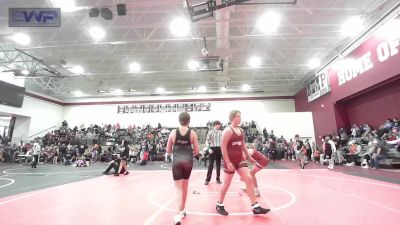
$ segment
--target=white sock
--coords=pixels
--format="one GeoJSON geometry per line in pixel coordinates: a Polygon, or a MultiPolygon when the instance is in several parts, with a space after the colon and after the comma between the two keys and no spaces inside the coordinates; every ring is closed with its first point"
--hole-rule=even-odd
{"type": "Polygon", "coordinates": [[[253,209],[259,207],[260,207],[259,203],[257,202],[253,205],[252,206],[253,209]]]}
{"type": "Polygon", "coordinates": [[[223,203],[217,202],[217,205],[220,206],[224,206],[223,203]]]}
{"type": "Polygon", "coordinates": [[[180,222],[181,222],[181,215],[177,214],[179,215],[175,215],[174,217],[174,221],[175,223],[180,222]]]}

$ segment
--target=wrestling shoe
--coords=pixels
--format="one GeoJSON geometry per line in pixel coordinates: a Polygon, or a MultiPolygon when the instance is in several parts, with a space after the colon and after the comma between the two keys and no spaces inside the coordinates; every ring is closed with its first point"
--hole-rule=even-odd
{"type": "Polygon", "coordinates": [[[259,203],[254,203],[256,204],[252,205],[253,210],[253,214],[257,215],[260,214],[266,214],[271,211],[269,210],[271,209],[267,209],[260,206],[259,203]]]}
{"type": "Polygon", "coordinates": [[[225,209],[223,204],[217,202],[216,209],[217,212],[222,215],[226,216],[230,215],[229,214],[225,209]]]}

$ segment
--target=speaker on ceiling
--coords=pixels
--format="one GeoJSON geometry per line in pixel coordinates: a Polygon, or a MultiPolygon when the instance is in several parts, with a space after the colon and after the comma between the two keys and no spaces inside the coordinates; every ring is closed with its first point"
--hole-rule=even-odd
{"type": "Polygon", "coordinates": [[[100,10],[98,8],[94,7],[95,8],[91,8],[89,11],[89,17],[98,17],[100,14],[100,10]]]}
{"type": "Polygon", "coordinates": [[[118,16],[125,16],[127,13],[126,4],[117,4],[117,12],[118,16]]]}
{"type": "Polygon", "coordinates": [[[112,11],[108,8],[102,8],[101,11],[101,16],[106,20],[111,20],[113,19],[113,15],[112,11]]]}

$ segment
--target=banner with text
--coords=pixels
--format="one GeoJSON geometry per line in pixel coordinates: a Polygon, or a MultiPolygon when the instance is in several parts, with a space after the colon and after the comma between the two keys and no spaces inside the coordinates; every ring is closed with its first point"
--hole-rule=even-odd
{"type": "Polygon", "coordinates": [[[335,102],[350,96],[373,86],[400,74],[400,56],[399,52],[400,30],[400,15],[398,15],[379,28],[368,38],[364,42],[343,58],[331,64],[327,69],[331,83],[332,97],[335,102]]]}
{"type": "Polygon", "coordinates": [[[182,103],[178,104],[161,104],[139,105],[126,105],[118,106],[117,114],[121,114],[142,113],[158,113],[179,112],[194,112],[211,111],[211,103],[182,103]]]}

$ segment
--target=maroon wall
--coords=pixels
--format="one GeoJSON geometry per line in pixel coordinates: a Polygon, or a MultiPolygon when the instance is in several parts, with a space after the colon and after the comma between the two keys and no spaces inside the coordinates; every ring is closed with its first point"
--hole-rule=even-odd
{"type": "Polygon", "coordinates": [[[326,69],[328,71],[332,92],[332,97],[335,102],[339,101],[387,80],[391,79],[399,74],[400,68],[400,36],[395,34],[395,32],[389,32],[395,29],[400,29],[400,14],[395,18],[388,21],[363,42],[343,58],[329,65],[326,69]]]}
{"type": "Polygon", "coordinates": [[[380,126],[387,118],[400,117],[400,74],[396,80],[352,98],[350,98],[344,102],[333,103],[334,101],[330,93],[323,96],[309,103],[307,99],[305,88],[295,95],[295,106],[296,112],[313,112],[313,117],[315,136],[319,143],[319,137],[343,127],[349,128],[353,124],[360,124],[367,123],[375,128],[380,126]]]}
{"type": "Polygon", "coordinates": [[[358,96],[347,101],[343,103],[347,109],[349,120],[349,124],[355,124],[367,123],[374,127],[377,127],[383,123],[387,118],[400,117],[400,78],[390,83],[385,85],[371,91],[358,96]]]}
{"type": "Polygon", "coordinates": [[[329,65],[318,73],[327,73],[330,80],[331,92],[318,98],[312,102],[308,102],[305,88],[295,95],[295,107],[297,112],[312,112],[314,125],[315,136],[319,142],[318,137],[332,132],[343,127],[349,128],[352,123],[358,124],[367,123],[375,127],[379,126],[386,118],[399,117],[400,109],[400,37],[391,31],[398,28],[400,24],[400,14],[393,19],[388,21],[363,42],[343,58],[329,65]]]}
{"type": "Polygon", "coordinates": [[[332,98],[330,94],[325,95],[309,103],[308,102],[306,92],[305,88],[295,95],[295,108],[296,112],[312,112],[313,118],[314,128],[316,140],[319,144],[319,137],[332,132],[338,129],[337,128],[335,117],[335,111],[333,102],[332,98]]]}

